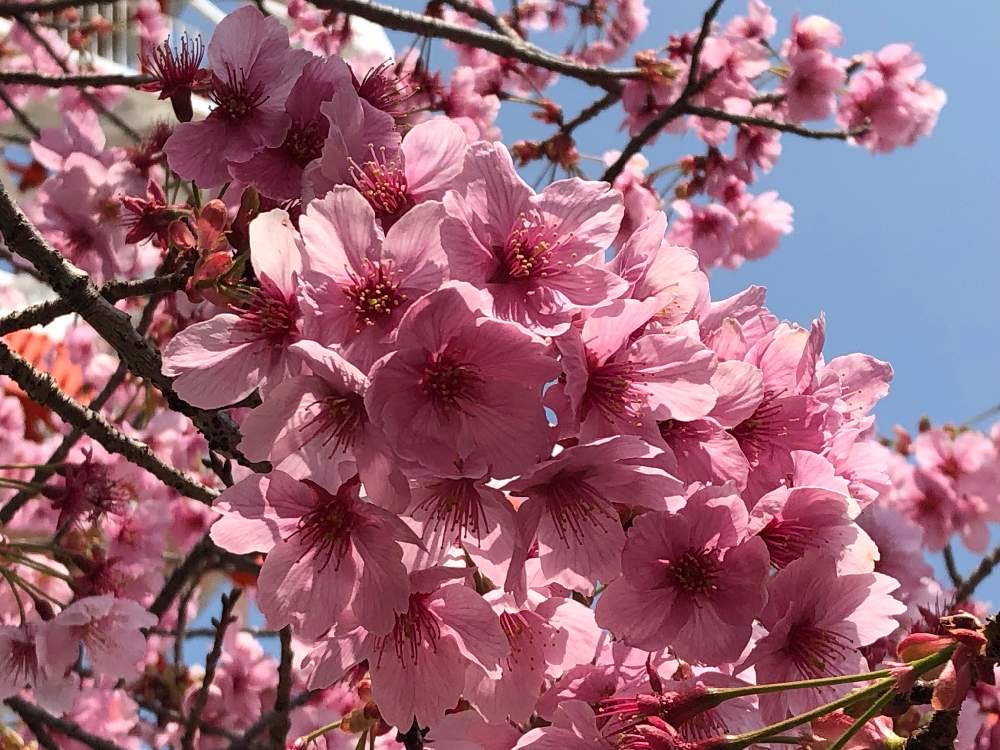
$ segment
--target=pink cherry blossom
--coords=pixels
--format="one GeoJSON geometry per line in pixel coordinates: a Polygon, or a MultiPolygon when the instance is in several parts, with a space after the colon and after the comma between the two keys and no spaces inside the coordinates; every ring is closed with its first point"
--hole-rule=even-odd
{"type": "Polygon", "coordinates": [[[600,183],[574,179],[555,182],[538,195],[516,174],[508,151],[502,145],[480,142],[470,147],[455,189],[444,196],[446,216],[441,234],[453,278],[469,282],[490,292],[495,315],[549,334],[566,331],[570,314],[575,310],[595,306],[624,292],[624,282],[596,263],[597,256],[613,242],[623,215],[621,196],[600,183]]]}
{"type": "Polygon", "coordinates": [[[597,603],[597,622],[635,647],[653,650],[669,645],[682,658],[716,664],[737,661],[750,638],[752,621],[764,606],[768,558],[766,547],[759,538],[748,538],[747,515],[743,501],[724,487],[697,490],[677,513],[661,511],[643,514],[633,521],[622,558],[623,576],[611,582],[597,603]]]}
{"type": "Polygon", "coordinates": [[[342,185],[334,189],[321,199],[312,201],[300,221],[303,242],[305,335],[326,344],[338,345],[350,361],[366,370],[378,359],[392,350],[398,327],[405,312],[422,295],[435,289],[446,279],[446,261],[441,245],[439,228],[443,217],[441,203],[431,201],[414,208],[384,234],[375,221],[375,213],[359,191],[342,185]]]}
{"type": "Polygon", "coordinates": [[[219,314],[209,320],[190,326],[172,339],[164,351],[164,374],[175,378],[174,387],[178,394],[187,401],[206,408],[217,408],[237,402],[261,385],[272,386],[301,369],[298,361],[287,348],[299,338],[301,313],[296,293],[302,266],[300,243],[286,212],[276,209],[254,219],[250,226],[251,261],[260,283],[259,288],[248,290],[247,299],[232,312],[219,314]]]}
{"type": "Polygon", "coordinates": [[[395,614],[405,611],[409,591],[399,543],[419,544],[419,540],[397,516],[359,498],[356,478],[331,491],[310,480],[298,481],[278,470],[268,475],[250,477],[228,489],[214,506],[223,516],[212,528],[212,538],[219,546],[239,554],[257,551],[268,553],[258,581],[258,604],[272,626],[278,628],[293,622],[306,637],[318,638],[336,623],[346,607],[372,632],[380,634],[390,631],[395,614]]]}
{"type": "Polygon", "coordinates": [[[387,437],[393,450],[404,460],[440,476],[452,475],[481,476],[489,472],[498,477],[512,476],[549,455],[552,443],[541,402],[541,388],[558,374],[553,361],[546,356],[545,346],[515,324],[490,319],[483,309],[489,299],[468,284],[451,283],[415,302],[399,324],[396,350],[373,366],[365,403],[371,419],[387,437]]]}
{"type": "Polygon", "coordinates": [[[137,665],[145,655],[146,645],[141,629],[151,627],[156,624],[157,618],[135,602],[106,595],[80,599],[59,613],[53,624],[65,629],[67,635],[82,642],[88,659],[95,673],[112,679],[131,678],[138,673],[137,665]]]}

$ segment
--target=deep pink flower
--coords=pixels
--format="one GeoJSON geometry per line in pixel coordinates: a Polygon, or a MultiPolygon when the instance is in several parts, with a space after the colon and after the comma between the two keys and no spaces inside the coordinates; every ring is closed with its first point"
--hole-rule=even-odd
{"type": "Polygon", "coordinates": [[[115,680],[134,677],[139,671],[137,666],[146,654],[146,639],[140,629],[155,626],[158,619],[136,602],[126,599],[117,599],[109,595],[81,598],[59,613],[53,621],[54,625],[64,628],[68,637],[82,642],[89,662],[96,674],[115,680]]]}
{"type": "Polygon", "coordinates": [[[747,536],[747,513],[743,501],[727,487],[698,489],[678,512],[647,512],[634,520],[622,558],[622,576],[609,584],[597,602],[597,622],[634,647],[653,650],[669,646],[681,658],[713,665],[737,660],[750,638],[752,622],[766,602],[765,586],[768,569],[768,553],[762,540],[747,536]]]}
{"type": "Polygon", "coordinates": [[[792,218],[793,210],[790,204],[778,198],[778,192],[769,191],[752,198],[739,213],[737,225],[731,236],[730,245],[732,252],[726,263],[726,267],[736,267],[745,260],[759,260],[776,249],[781,237],[790,233],[793,225],[792,218]]]}
{"type": "MultiPolygon", "coordinates": [[[[768,584],[768,601],[760,616],[760,622],[769,632],[757,641],[743,666],[754,666],[759,683],[783,682],[865,672],[868,666],[859,649],[896,630],[898,623],[893,616],[905,612],[905,607],[890,594],[899,586],[895,580],[876,573],[839,575],[834,559],[819,553],[812,553],[788,565],[768,584]]],[[[836,685],[771,693],[759,696],[761,713],[765,721],[774,722],[822,704],[850,690],[851,685],[836,685]]]]}
{"type": "Polygon", "coordinates": [[[346,153],[334,143],[325,150],[319,170],[333,184],[347,184],[356,187],[369,203],[386,229],[415,205],[431,200],[440,200],[460,172],[467,143],[460,127],[447,118],[435,118],[418,124],[406,133],[398,149],[370,146],[364,154],[346,153]]]}
{"type": "Polygon", "coordinates": [[[224,313],[186,328],[169,341],[164,350],[163,373],[174,378],[174,388],[180,396],[189,402],[205,408],[219,408],[239,401],[259,387],[272,387],[290,375],[297,374],[301,365],[287,348],[299,338],[301,314],[296,294],[302,263],[298,237],[286,212],[276,209],[256,217],[250,224],[250,259],[261,286],[249,291],[247,300],[233,313],[224,313]]]}
{"type": "Polygon", "coordinates": [[[367,659],[371,676],[373,695],[383,719],[401,729],[409,729],[415,717],[420,726],[433,725],[444,716],[445,711],[456,706],[464,688],[467,671],[478,670],[497,676],[500,660],[509,654],[510,646],[490,605],[463,581],[469,573],[468,569],[439,567],[410,573],[409,585],[411,592],[407,608],[396,615],[394,627],[384,635],[369,633],[360,628],[335,632],[308,655],[304,663],[310,688],[324,687],[339,679],[354,665],[367,659]]]}
{"type": "Polygon", "coordinates": [[[515,750],[610,750],[614,747],[611,738],[606,738],[597,726],[597,718],[590,706],[582,700],[568,700],[561,703],[556,710],[551,726],[533,729],[523,735],[515,746],[515,750]]]}
{"type": "Polygon", "coordinates": [[[281,146],[291,121],[285,110],[285,102],[294,83],[311,55],[302,51],[290,51],[287,32],[278,19],[264,16],[254,6],[244,6],[227,15],[216,27],[208,47],[208,62],[212,77],[209,96],[216,106],[206,119],[195,122],[182,122],[175,128],[164,148],[170,167],[185,179],[193,180],[203,187],[220,185],[230,179],[229,164],[246,161],[265,148],[281,146]]]}
{"type": "Polygon", "coordinates": [[[394,508],[396,498],[408,495],[406,481],[392,461],[383,436],[369,421],[364,404],[368,381],[364,374],[340,356],[312,341],[300,341],[290,346],[289,351],[300,357],[307,373],[284,380],[271,391],[261,406],[249,413],[241,423],[242,449],[250,460],[269,460],[286,471],[297,473],[303,467],[308,473],[337,477],[359,474],[368,495],[384,507],[394,508]]]}
{"type": "Polygon", "coordinates": [[[379,358],[392,350],[399,324],[410,305],[423,295],[437,288],[445,279],[447,262],[441,247],[440,229],[443,213],[440,202],[427,202],[411,210],[384,234],[376,222],[375,213],[359,192],[352,187],[340,186],[309,204],[300,222],[304,247],[303,257],[305,289],[305,335],[325,345],[338,345],[347,358],[366,371],[379,358]]]}
{"type": "Polygon", "coordinates": [[[396,351],[376,364],[370,375],[373,382],[366,396],[366,407],[373,422],[380,427],[399,456],[427,472],[445,476],[453,475],[509,477],[549,456],[553,440],[541,404],[542,386],[556,377],[559,367],[546,353],[546,347],[515,324],[493,320],[481,309],[489,302],[483,293],[467,284],[453,282],[415,302],[399,325],[396,351]]]}
{"type": "Polygon", "coordinates": [[[56,713],[62,713],[71,707],[78,683],[78,677],[69,670],[79,656],[78,641],[71,636],[66,628],[57,623],[32,620],[20,626],[0,625],[0,700],[16,695],[25,687],[31,687],[35,699],[43,708],[56,713]]]}
{"type": "Polygon", "coordinates": [[[514,495],[527,498],[518,508],[519,539],[510,566],[506,588],[522,598],[525,594],[524,566],[529,550],[537,543],[539,560],[544,580],[573,589],[591,589],[594,580],[609,581],[621,573],[621,551],[625,544],[625,535],[616,505],[663,510],[681,505],[683,487],[677,480],[653,466],[658,451],[640,439],[629,436],[617,436],[568,448],[506,485],[504,489],[514,495]]]}
{"type": "Polygon", "coordinates": [[[547,399],[557,411],[560,429],[585,441],[620,434],[636,434],[652,440],[656,433],[656,422],[671,419],[690,421],[706,416],[715,404],[717,394],[710,382],[717,363],[715,356],[699,339],[697,325],[693,322],[664,333],[653,332],[633,339],[633,334],[647,322],[659,303],[655,298],[643,304],[615,304],[599,310],[587,317],[579,331],[574,328],[556,340],[565,377],[547,393],[547,399]]]}
{"type": "Polygon", "coordinates": [[[290,124],[280,145],[263,148],[248,160],[230,165],[230,172],[234,178],[255,187],[264,195],[276,200],[299,199],[303,190],[303,175],[310,164],[320,158],[330,123],[321,110],[323,103],[332,100],[338,89],[353,86],[350,70],[345,62],[337,57],[309,59],[292,87],[284,105],[290,124]]]}
{"type": "Polygon", "coordinates": [[[737,218],[725,206],[715,203],[705,206],[692,203],[686,200],[677,200],[672,203],[672,208],[677,217],[671,225],[668,234],[668,240],[674,244],[689,247],[697,253],[703,268],[711,268],[722,263],[730,251],[731,236],[738,223],[737,218]]]}
{"type": "Polygon", "coordinates": [[[843,83],[845,77],[843,65],[830,53],[822,49],[812,49],[800,52],[789,58],[791,73],[782,83],[789,120],[798,122],[825,119],[832,114],[836,106],[836,93],[843,83]]]}
{"type": "Polygon", "coordinates": [[[305,638],[316,639],[337,623],[348,607],[356,620],[378,635],[390,631],[395,614],[405,611],[409,591],[400,543],[419,544],[419,540],[397,516],[359,498],[359,483],[355,477],[332,492],[311,480],[298,481],[278,470],[266,476],[254,475],[226,490],[212,507],[223,516],[212,526],[212,539],[221,547],[235,553],[263,552],[268,553],[258,579],[258,604],[272,627],[278,628],[293,623],[305,638]]]}
{"type": "Polygon", "coordinates": [[[538,195],[516,174],[508,149],[498,143],[479,142],[469,148],[456,188],[445,195],[446,218],[442,226],[442,244],[449,260],[452,278],[467,281],[491,294],[495,316],[525,325],[540,333],[555,334],[565,331],[573,311],[598,306],[624,293],[625,282],[601,266],[599,254],[611,245],[618,232],[623,213],[621,195],[603,183],[586,181],[575,178],[552,183],[538,195]]]}

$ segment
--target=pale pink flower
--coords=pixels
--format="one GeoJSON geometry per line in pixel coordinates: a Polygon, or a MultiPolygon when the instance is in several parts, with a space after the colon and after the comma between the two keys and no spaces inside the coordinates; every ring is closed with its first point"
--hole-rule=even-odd
{"type": "Polygon", "coordinates": [[[89,662],[96,674],[115,680],[134,677],[139,671],[137,666],[146,654],[146,639],[140,629],[155,626],[158,618],[135,602],[127,599],[117,599],[109,595],[81,598],[59,613],[52,623],[65,629],[67,636],[82,642],[89,662]]]}
{"type": "Polygon", "coordinates": [[[766,40],[773,36],[777,29],[777,21],[770,11],[770,7],[761,0],[748,0],[748,6],[747,15],[733,18],[726,27],[726,34],[732,36],[749,40],[766,40]]]}
{"type": "MultiPolygon", "coordinates": [[[[622,193],[625,211],[618,235],[613,245],[620,247],[629,237],[649,220],[661,207],[662,202],[645,173],[649,165],[648,160],[640,154],[636,154],[627,161],[622,173],[614,179],[613,187],[622,193]]],[[[610,151],[604,153],[602,160],[607,167],[612,164],[620,157],[620,152],[610,151]]]]}
{"type": "Polygon", "coordinates": [[[804,51],[817,50],[825,50],[837,47],[843,44],[843,34],[839,25],[820,15],[811,15],[800,19],[797,14],[792,17],[791,34],[784,44],[781,51],[785,58],[804,51]]]}
{"type": "Polygon", "coordinates": [[[384,234],[376,222],[376,215],[364,197],[354,188],[341,185],[308,205],[300,221],[303,242],[305,335],[325,345],[338,345],[347,358],[365,371],[379,358],[392,350],[399,324],[408,307],[424,294],[437,288],[445,279],[447,262],[441,247],[440,230],[443,213],[440,202],[427,202],[410,210],[384,234]]]}
{"type": "Polygon", "coordinates": [[[792,230],[792,206],[786,202],[779,199],[777,191],[768,191],[753,198],[738,215],[738,223],[730,239],[731,254],[725,263],[726,267],[736,267],[744,260],[759,260],[775,250],[782,236],[789,234],[792,230]]]}
{"type": "Polygon", "coordinates": [[[730,243],[732,235],[738,224],[738,220],[729,209],[717,203],[706,205],[695,204],[685,200],[676,200],[670,205],[677,217],[670,226],[667,238],[671,243],[691,248],[698,254],[702,267],[707,269],[720,264],[730,252],[730,243]]]}
{"type": "Polygon", "coordinates": [[[358,498],[358,480],[348,481],[332,493],[311,480],[297,481],[279,470],[265,476],[254,475],[226,490],[212,507],[223,516],[212,526],[212,539],[222,548],[240,554],[259,552],[268,553],[258,579],[258,604],[272,627],[278,628],[293,623],[305,638],[317,638],[337,623],[346,608],[366,627],[379,635],[391,630],[394,617],[405,610],[409,591],[400,543],[419,544],[419,540],[397,516],[358,498]]]}
{"type": "Polygon", "coordinates": [[[515,750],[577,750],[610,750],[614,747],[611,738],[606,738],[598,728],[596,715],[588,704],[579,700],[568,700],[562,702],[556,709],[551,726],[533,729],[523,735],[515,746],[515,750]]]}
{"type": "Polygon", "coordinates": [[[31,687],[35,701],[45,709],[60,714],[72,706],[78,683],[77,674],[69,672],[78,657],[78,643],[63,626],[57,623],[31,620],[20,626],[0,625],[0,700],[16,695],[25,687],[31,687]]]}
{"type": "Polygon", "coordinates": [[[791,72],[782,83],[788,118],[793,121],[823,120],[833,113],[836,106],[836,93],[844,81],[845,76],[843,64],[830,53],[822,49],[811,49],[800,52],[789,58],[791,72]]]}
{"type": "Polygon", "coordinates": [[[747,511],[741,498],[726,487],[698,489],[678,512],[648,512],[634,519],[622,557],[622,577],[610,583],[597,602],[597,622],[634,647],[653,650],[669,645],[679,658],[713,664],[737,661],[751,636],[751,624],[766,602],[765,586],[768,570],[768,555],[763,540],[747,536],[747,511]]]}
{"type": "Polygon", "coordinates": [[[508,719],[518,723],[526,722],[533,712],[547,677],[561,675],[567,668],[589,661],[595,652],[601,633],[595,622],[592,610],[571,598],[546,597],[534,591],[525,605],[518,605],[511,596],[496,590],[484,596],[498,615],[501,627],[510,645],[510,654],[501,660],[502,673],[499,679],[492,679],[478,670],[471,670],[466,683],[465,696],[488,721],[499,723],[508,719]]]}
{"type": "Polygon", "coordinates": [[[676,479],[652,466],[659,451],[640,439],[629,436],[617,436],[567,448],[551,459],[505,485],[505,490],[516,496],[528,498],[518,507],[519,538],[507,577],[506,588],[522,598],[525,594],[524,565],[530,549],[536,544],[543,578],[571,589],[591,589],[594,580],[609,581],[621,573],[621,553],[626,537],[616,505],[660,510],[680,506],[683,487],[676,479]]]}
{"type": "Polygon", "coordinates": [[[383,436],[369,421],[364,405],[364,396],[368,387],[368,380],[363,373],[336,353],[312,341],[299,341],[288,349],[300,357],[307,373],[284,380],[271,391],[261,406],[249,413],[241,423],[242,440],[241,448],[250,460],[268,460],[287,471],[302,467],[309,472],[348,476],[359,474],[368,494],[385,507],[393,507],[396,496],[407,497],[406,481],[392,461],[383,436]]]}
{"type": "MultiPolygon", "coordinates": [[[[899,626],[894,616],[905,612],[905,607],[890,594],[899,587],[895,580],[877,573],[838,575],[834,559],[815,552],[789,564],[769,583],[767,605],[760,614],[760,621],[768,633],[757,641],[743,666],[755,666],[757,680],[762,684],[867,672],[867,663],[859,649],[893,632],[899,626]]],[[[834,685],[760,695],[761,714],[766,722],[774,722],[817,706],[851,690],[851,685],[834,685]]]]}
{"type": "Polygon", "coordinates": [[[298,199],[303,192],[303,176],[308,166],[322,155],[322,150],[329,128],[329,121],[321,111],[322,104],[331,100],[339,88],[345,87],[353,89],[352,74],[346,63],[338,57],[312,58],[304,67],[291,89],[284,106],[290,122],[282,143],[262,149],[248,160],[230,165],[230,172],[235,179],[257,188],[263,195],[278,200],[298,199]]]}
{"type": "Polygon", "coordinates": [[[453,282],[415,302],[399,325],[396,351],[378,362],[370,374],[372,382],[364,400],[372,421],[379,426],[400,458],[439,475],[511,477],[549,455],[553,441],[541,403],[542,387],[559,373],[555,361],[547,356],[545,346],[516,325],[491,319],[482,309],[489,299],[468,284],[453,282]]]}
{"type": "Polygon", "coordinates": [[[256,217],[250,224],[250,259],[261,286],[250,291],[249,298],[236,312],[217,315],[206,321],[189,326],[171,339],[164,350],[163,374],[175,378],[173,385],[178,394],[188,402],[206,408],[219,408],[239,401],[259,387],[273,386],[290,375],[297,374],[301,366],[287,348],[299,338],[301,314],[296,294],[302,263],[299,239],[286,212],[276,209],[256,217]]]}
{"type": "Polygon", "coordinates": [[[585,320],[581,330],[573,329],[556,340],[565,377],[546,394],[556,410],[561,430],[586,440],[620,434],[634,434],[652,438],[656,432],[656,422],[671,419],[689,421],[706,416],[715,405],[717,393],[710,383],[717,363],[713,352],[701,343],[695,322],[679,326],[667,333],[652,332],[635,338],[633,334],[643,326],[659,303],[655,299],[646,304],[612,305],[596,311],[585,320]]]}
{"type": "Polygon", "coordinates": [[[446,216],[441,232],[442,244],[449,260],[452,278],[467,281],[491,294],[496,317],[512,320],[545,334],[557,334],[566,331],[571,316],[576,310],[598,306],[624,292],[624,281],[600,266],[600,255],[616,238],[623,214],[621,195],[603,183],[574,179],[553,182],[538,195],[516,174],[509,152],[502,144],[481,142],[470,147],[455,187],[444,196],[446,216]]]}
{"type": "Polygon", "coordinates": [[[477,75],[475,69],[461,64],[452,71],[448,91],[443,103],[445,115],[461,127],[469,142],[481,139],[494,140],[500,138],[500,132],[494,124],[500,109],[500,100],[495,94],[482,92],[477,85],[477,75]]]}
{"type": "Polygon", "coordinates": [[[181,176],[206,187],[220,185],[230,179],[229,164],[246,161],[265,148],[281,146],[291,121],[285,110],[285,100],[310,55],[302,51],[290,51],[287,32],[277,18],[264,16],[254,6],[243,6],[229,14],[216,26],[208,48],[208,61],[212,76],[209,96],[216,106],[205,120],[177,124],[164,149],[171,168],[181,176]]]}
{"type": "Polygon", "coordinates": [[[396,615],[394,627],[384,635],[369,633],[359,627],[348,631],[336,631],[311,651],[304,662],[310,688],[324,687],[340,679],[351,667],[367,659],[371,676],[373,697],[384,720],[404,731],[409,729],[415,718],[420,726],[434,725],[457,704],[464,688],[467,671],[478,669],[497,676],[500,660],[509,654],[510,646],[490,605],[463,581],[470,574],[467,569],[438,567],[411,573],[409,583],[411,592],[407,608],[396,615]]]}

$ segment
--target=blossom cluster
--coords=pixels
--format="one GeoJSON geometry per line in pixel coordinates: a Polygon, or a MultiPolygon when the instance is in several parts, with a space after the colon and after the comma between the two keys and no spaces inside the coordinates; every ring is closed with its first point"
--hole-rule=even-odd
{"type": "MultiPolygon", "coordinates": [[[[44,238],[97,282],[180,274],[183,284],[141,309],[138,326],[160,346],[169,395],[130,375],[85,321],[11,333],[3,342],[72,397],[99,410],[162,461],[199,481],[212,507],[182,496],[90,435],[68,443],[53,406],[35,403],[13,377],[0,379],[0,577],[0,699],[22,696],[121,747],[220,748],[266,736],[294,747],[422,746],[484,750],[738,748],[767,743],[789,721],[801,746],[827,748],[855,723],[841,708],[858,682],[879,702],[910,691],[919,676],[938,675],[933,708],[962,709],[964,747],[990,747],[999,712],[978,604],[953,601],[921,555],[944,548],[955,533],[978,551],[999,508],[996,440],[974,432],[934,428],[880,443],[871,411],[889,390],[892,367],[869,354],[824,355],[825,317],[803,326],[772,313],[759,286],[713,301],[707,270],[767,254],[791,227],[791,208],[773,193],[750,196],[747,187],[776,161],[782,127],[835,117],[856,142],[876,152],[910,144],[931,129],[944,95],[924,81],[919,57],[901,44],[849,61],[836,57],[840,28],[816,16],[794,20],[790,37],[772,50],[776,22],[762,2],[751,0],[748,16],[672,39],[663,52],[638,55],[647,75],[624,82],[625,127],[635,136],[679,100],[692,108],[664,124],[667,133],[691,128],[709,148],[705,156],[683,158],[670,221],[637,159],[612,182],[587,180],[563,151],[571,176],[534,190],[516,170],[535,146],[504,146],[494,125],[501,97],[545,90],[552,72],[459,43],[449,86],[412,55],[395,65],[363,52],[344,60],[358,29],[300,2],[290,8],[293,32],[247,5],[224,18],[206,48],[194,39],[144,50],[145,88],[170,101],[179,123],[155,128],[138,147],[109,147],[93,110],[69,108],[62,128],[43,130],[30,149],[47,174],[26,210],[44,238]],[[202,596],[237,587],[206,635],[212,642],[204,672],[185,664],[202,596]],[[226,456],[180,412],[223,416],[243,437],[226,456]],[[213,103],[208,117],[193,116],[198,97],[213,103]],[[781,81],[773,92],[758,88],[766,72],[781,81]]],[[[621,0],[580,21],[601,31],[566,58],[602,66],[623,57],[648,23],[645,3],[621,0]]],[[[517,33],[558,29],[576,3],[532,0],[501,21],[517,33]]],[[[923,715],[915,698],[894,720],[873,714],[859,736],[875,747],[896,747],[923,715]]],[[[10,310],[34,301],[4,282],[0,304],[10,310]]],[[[57,727],[47,730],[73,750],[89,743],[57,727]]],[[[439,15],[458,27],[476,19],[453,8],[439,15]]]]}

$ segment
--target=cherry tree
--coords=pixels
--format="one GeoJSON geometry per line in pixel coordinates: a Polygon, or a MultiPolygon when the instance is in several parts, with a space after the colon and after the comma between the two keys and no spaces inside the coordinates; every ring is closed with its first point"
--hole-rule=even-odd
{"type": "Polygon", "coordinates": [[[779,167],[783,139],[828,140],[881,155],[928,137],[946,100],[910,44],[852,51],[837,21],[811,14],[778,19],[761,0],[736,8],[712,1],[695,29],[652,30],[645,0],[431,0],[417,12],[365,0],[241,4],[200,35],[186,32],[159,2],[0,2],[4,36],[0,91],[11,172],[1,192],[0,379],[0,747],[86,750],[380,748],[459,750],[728,750],[788,744],[816,750],[994,748],[1000,701],[994,682],[1000,631],[975,592],[1000,560],[988,547],[990,523],[1000,520],[1000,433],[927,423],[881,438],[872,412],[891,387],[892,366],[864,353],[824,352],[826,321],[786,322],[768,308],[760,286],[713,300],[710,276],[771,254],[793,228],[793,205],[757,180],[779,167]],[[601,154],[580,152],[578,130],[611,122],[601,154]],[[500,132],[499,112],[520,109],[539,122],[524,132],[500,132]],[[955,566],[952,542],[984,556],[967,576],[955,566]],[[126,70],[106,58],[114,44],[136,53],[126,70]],[[566,85],[586,92],[586,106],[564,109],[566,85]],[[939,581],[924,555],[942,554],[949,577],[939,581]],[[681,154],[657,164],[660,138],[681,154]],[[407,42],[393,51],[384,28],[407,42]]]}

